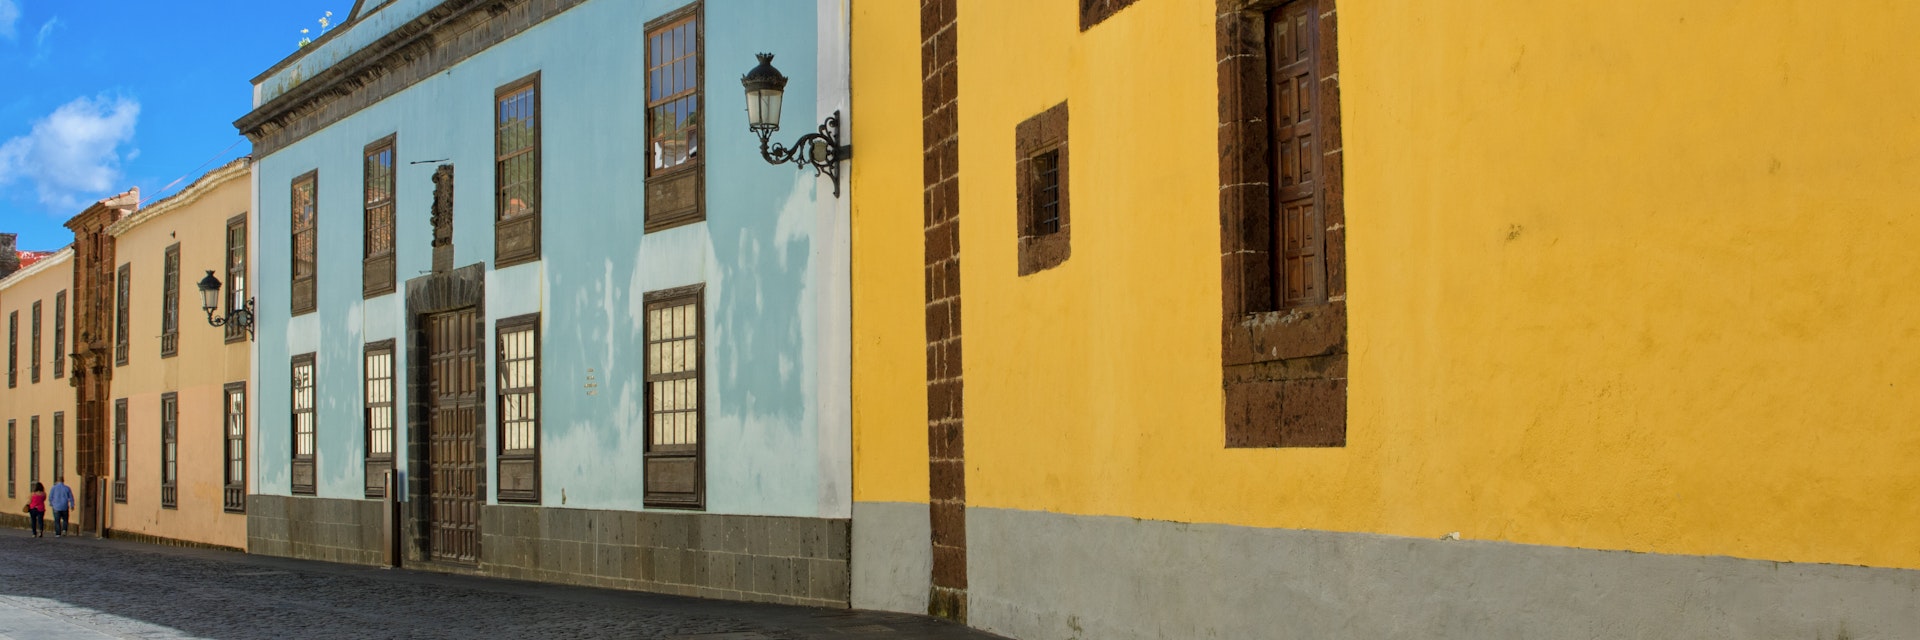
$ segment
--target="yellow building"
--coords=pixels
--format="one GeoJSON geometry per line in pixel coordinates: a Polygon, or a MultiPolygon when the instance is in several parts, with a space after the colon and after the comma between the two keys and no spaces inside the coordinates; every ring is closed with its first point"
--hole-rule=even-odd
{"type": "Polygon", "coordinates": [[[1889,2],[1380,2],[1368,0],[1098,0],[1068,2],[862,0],[853,4],[853,161],[854,606],[938,613],[1017,638],[1268,638],[1908,637],[1920,628],[1920,414],[1906,389],[1920,383],[1909,311],[1920,308],[1916,161],[1920,6],[1889,2]]]}
{"type": "Polygon", "coordinates": [[[175,194],[119,219],[106,229],[115,244],[111,404],[107,411],[113,502],[106,517],[110,536],[242,549],[246,546],[246,425],[251,335],[236,325],[211,327],[196,284],[212,271],[225,286],[217,317],[247,297],[247,227],[250,196],[249,162],[244,158],[212,171],[175,194]]]}
{"type": "MultiPolygon", "coordinates": [[[[0,421],[5,421],[6,474],[6,524],[26,527],[20,505],[26,502],[34,482],[50,488],[58,478],[68,483],[78,500],[85,500],[76,472],[74,389],[70,386],[71,370],[66,354],[71,344],[73,252],[69,246],[0,278],[0,327],[6,330],[6,381],[0,389],[0,421]]],[[[0,271],[10,264],[17,264],[11,233],[0,244],[0,271]]],[[[81,526],[79,511],[71,512],[70,526],[81,526]]],[[[49,511],[46,522],[51,528],[54,515],[49,511]]]]}

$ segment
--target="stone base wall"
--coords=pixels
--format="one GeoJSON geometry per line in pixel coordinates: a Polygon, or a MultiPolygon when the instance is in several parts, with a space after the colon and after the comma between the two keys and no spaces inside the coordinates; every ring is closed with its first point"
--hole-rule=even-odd
{"type": "MultiPolygon", "coordinates": [[[[1578,549],[1561,547],[1181,523],[972,507],[968,514],[970,626],[1025,640],[1247,638],[1405,638],[1499,640],[1619,638],[1698,638],[1786,639],[1910,637],[1920,624],[1920,571],[1578,549]]],[[[856,584],[867,584],[872,567],[859,563],[856,584]]]]}
{"type": "Polygon", "coordinates": [[[932,554],[929,506],[925,503],[856,502],[853,506],[852,606],[856,608],[925,614],[929,611],[927,598],[931,588],[932,554]]]}
{"type": "Polygon", "coordinates": [[[834,519],[726,515],[689,512],[607,511],[490,504],[482,509],[481,573],[503,577],[714,598],[842,608],[849,607],[850,520],[834,519]]]}
{"type": "Polygon", "coordinates": [[[366,500],[276,496],[255,494],[247,496],[248,552],[257,554],[379,566],[385,561],[381,551],[382,503],[377,500],[366,500]]]}

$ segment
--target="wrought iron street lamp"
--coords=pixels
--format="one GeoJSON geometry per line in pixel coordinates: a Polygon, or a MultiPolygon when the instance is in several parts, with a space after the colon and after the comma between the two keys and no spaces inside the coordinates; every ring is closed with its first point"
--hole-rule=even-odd
{"type": "Polygon", "coordinates": [[[769,144],[771,135],[779,130],[784,87],[789,79],[772,66],[773,53],[755,54],[760,64],[741,77],[746,96],[749,129],[759,138],[762,155],[771,164],[795,163],[800,170],[811,167],[820,175],[826,175],[833,181],[835,198],[840,196],[839,162],[851,156],[851,148],[839,144],[839,114],[837,110],[820,125],[817,132],[803,135],[790,147],[775,143],[769,144]]]}
{"type": "Polygon", "coordinates": [[[231,324],[246,329],[250,340],[254,338],[255,299],[249,297],[242,307],[230,310],[227,315],[216,317],[215,313],[219,307],[222,284],[214,275],[214,271],[208,270],[205,277],[196,284],[204,302],[202,306],[207,315],[209,326],[221,327],[231,324]]]}

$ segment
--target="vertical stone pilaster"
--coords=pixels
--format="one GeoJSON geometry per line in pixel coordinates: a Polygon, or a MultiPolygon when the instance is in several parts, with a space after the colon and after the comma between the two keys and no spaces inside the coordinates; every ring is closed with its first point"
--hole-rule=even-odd
{"type": "Polygon", "coordinates": [[[967,606],[966,506],[959,227],[958,85],[956,0],[921,0],[923,92],[924,225],[926,293],[928,425],[932,567],[929,613],[965,623],[967,606]]]}

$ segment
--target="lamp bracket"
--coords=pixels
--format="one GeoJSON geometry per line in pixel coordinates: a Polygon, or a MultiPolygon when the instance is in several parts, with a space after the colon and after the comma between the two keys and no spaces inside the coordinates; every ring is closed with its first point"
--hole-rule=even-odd
{"type": "Polygon", "coordinates": [[[840,195],[840,181],[839,162],[851,157],[852,147],[840,145],[840,113],[836,109],[818,128],[817,132],[805,134],[789,147],[776,143],[769,143],[774,128],[757,128],[753,131],[759,139],[763,158],[770,164],[777,165],[793,162],[798,170],[815,169],[816,176],[825,175],[833,181],[833,194],[837,199],[840,195]],[[824,159],[808,151],[815,142],[825,143],[824,159]]]}

